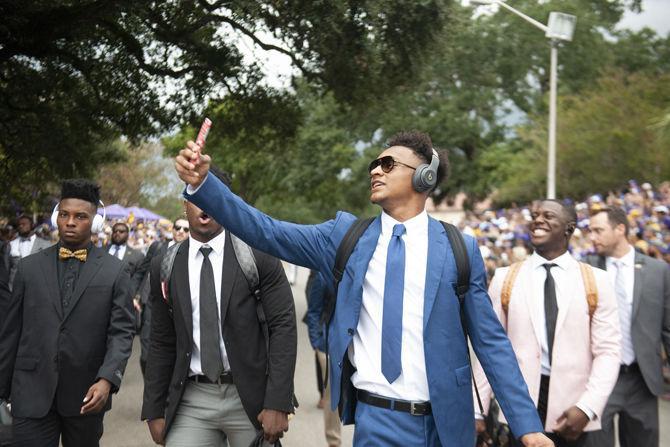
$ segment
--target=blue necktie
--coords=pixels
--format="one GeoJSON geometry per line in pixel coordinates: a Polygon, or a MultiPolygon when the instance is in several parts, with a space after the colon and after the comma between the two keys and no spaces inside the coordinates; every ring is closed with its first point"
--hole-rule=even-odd
{"type": "Polygon", "coordinates": [[[382,330],[382,372],[389,383],[393,383],[401,373],[402,320],[403,310],[404,276],[405,268],[405,250],[404,243],[401,237],[405,232],[404,224],[396,224],[393,228],[393,233],[388,248],[386,266],[384,294],[382,330]]]}

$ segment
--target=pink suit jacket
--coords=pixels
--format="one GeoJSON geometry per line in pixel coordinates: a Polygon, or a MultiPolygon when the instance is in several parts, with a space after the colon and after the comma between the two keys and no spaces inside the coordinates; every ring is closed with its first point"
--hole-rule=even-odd
{"type": "MultiPolygon", "coordinates": [[[[547,419],[545,429],[548,433],[554,431],[557,420],[564,411],[575,405],[588,408],[597,415],[586,427],[585,431],[599,430],[601,425],[600,419],[609,396],[617,380],[620,363],[620,333],[616,299],[612,285],[605,271],[593,268],[598,294],[598,306],[590,319],[584,286],[578,262],[571,256],[567,274],[574,278],[566,290],[564,303],[560,301],[554,342],[549,391],[547,419]]],[[[501,292],[509,267],[497,269],[489,289],[494,308],[509,337],[531,396],[537,406],[541,376],[541,326],[540,313],[545,311],[543,301],[533,298],[532,289],[544,286],[532,283],[532,264],[529,258],[523,264],[514,283],[506,318],[501,305],[501,292]]],[[[478,361],[473,364],[475,379],[487,414],[492,396],[492,390],[478,361]]],[[[506,422],[502,414],[501,421],[506,422]]]]}

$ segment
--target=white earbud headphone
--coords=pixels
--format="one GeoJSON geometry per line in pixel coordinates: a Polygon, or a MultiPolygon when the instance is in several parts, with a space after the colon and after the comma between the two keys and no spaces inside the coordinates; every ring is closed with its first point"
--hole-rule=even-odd
{"type": "MultiPolygon", "coordinates": [[[[101,205],[103,212],[103,216],[96,213],[93,219],[91,230],[92,233],[97,233],[103,231],[104,227],[104,223],[106,218],[106,212],[104,203],[100,199],[99,204],[101,205]]],[[[51,217],[51,223],[54,228],[57,228],[57,221],[59,210],[59,204],[56,204],[53,210],[51,217]]]]}

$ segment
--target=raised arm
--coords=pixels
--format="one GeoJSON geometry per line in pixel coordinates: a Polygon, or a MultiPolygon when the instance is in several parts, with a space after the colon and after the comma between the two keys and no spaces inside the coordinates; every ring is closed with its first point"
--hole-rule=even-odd
{"type": "Polygon", "coordinates": [[[199,147],[190,141],[175,159],[175,165],[180,178],[189,185],[183,196],[213,217],[225,228],[253,247],[291,263],[318,270],[330,275],[339,238],[333,236],[333,231],[340,219],[346,220],[349,224],[354,221],[354,216],[339,212],[337,219],[317,225],[300,225],[277,220],[270,217],[244,202],[241,198],[232,193],[226,185],[213,175],[208,174],[210,162],[209,155],[199,153],[199,147]]]}

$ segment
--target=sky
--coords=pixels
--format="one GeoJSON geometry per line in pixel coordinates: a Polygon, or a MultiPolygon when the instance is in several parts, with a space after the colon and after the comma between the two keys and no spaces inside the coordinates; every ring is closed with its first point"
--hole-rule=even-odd
{"type": "MultiPolygon", "coordinates": [[[[241,49],[246,58],[259,60],[266,76],[265,81],[268,85],[280,88],[290,86],[291,74],[298,74],[297,70],[291,66],[291,62],[288,56],[274,51],[264,51],[257,47],[247,37],[241,37],[241,49]]],[[[670,32],[670,0],[643,0],[643,11],[637,14],[627,10],[619,26],[622,30],[626,28],[637,31],[646,26],[654,30],[660,35],[665,36],[670,32]]],[[[264,40],[281,46],[282,43],[267,35],[264,40]]]]}
{"type": "Polygon", "coordinates": [[[625,14],[624,18],[619,25],[620,28],[628,28],[634,30],[638,30],[646,26],[653,29],[660,35],[665,36],[670,32],[670,0],[643,0],[643,13],[636,14],[629,11],[625,14]]]}

